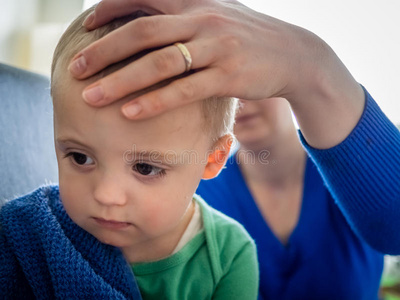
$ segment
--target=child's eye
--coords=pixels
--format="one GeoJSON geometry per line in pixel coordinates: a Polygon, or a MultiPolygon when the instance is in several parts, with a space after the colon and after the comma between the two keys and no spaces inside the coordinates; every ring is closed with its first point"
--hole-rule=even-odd
{"type": "Polygon", "coordinates": [[[72,157],[73,160],[76,164],[81,165],[90,165],[94,164],[94,163],[93,159],[86,155],[78,152],[71,152],[66,155],[72,157]]]}
{"type": "Polygon", "coordinates": [[[145,163],[138,163],[133,166],[133,170],[144,176],[154,176],[163,175],[165,174],[165,170],[161,168],[153,166],[149,164],[145,163]]]}

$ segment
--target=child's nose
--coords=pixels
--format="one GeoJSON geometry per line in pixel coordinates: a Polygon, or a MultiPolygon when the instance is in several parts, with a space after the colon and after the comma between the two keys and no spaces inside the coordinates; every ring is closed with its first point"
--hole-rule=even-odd
{"type": "Polygon", "coordinates": [[[98,202],[104,205],[108,205],[110,206],[114,205],[121,206],[125,205],[127,202],[127,197],[124,189],[120,181],[116,178],[112,178],[108,177],[103,179],[98,182],[94,191],[94,199],[98,202]]]}

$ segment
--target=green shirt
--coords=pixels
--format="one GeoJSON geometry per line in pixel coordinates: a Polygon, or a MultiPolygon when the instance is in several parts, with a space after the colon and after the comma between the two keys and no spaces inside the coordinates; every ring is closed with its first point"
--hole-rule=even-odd
{"type": "Polygon", "coordinates": [[[198,300],[212,299],[247,300],[257,299],[258,292],[259,276],[257,257],[255,244],[249,235],[240,224],[212,208],[202,200],[199,196],[195,195],[194,199],[199,203],[203,222],[203,229],[178,252],[164,259],[154,262],[135,264],[131,266],[134,273],[144,300],[153,299],[162,299],[179,300],[183,299],[198,300]]]}

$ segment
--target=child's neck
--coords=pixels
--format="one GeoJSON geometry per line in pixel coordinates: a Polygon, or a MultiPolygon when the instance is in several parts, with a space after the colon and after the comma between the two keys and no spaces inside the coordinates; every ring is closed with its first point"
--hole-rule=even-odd
{"type": "Polygon", "coordinates": [[[138,263],[155,261],[160,260],[167,257],[172,253],[185,231],[193,216],[194,210],[194,205],[193,200],[189,206],[182,219],[178,226],[174,228],[174,230],[160,237],[135,244],[131,246],[120,248],[127,260],[130,264],[134,263],[138,263]]]}

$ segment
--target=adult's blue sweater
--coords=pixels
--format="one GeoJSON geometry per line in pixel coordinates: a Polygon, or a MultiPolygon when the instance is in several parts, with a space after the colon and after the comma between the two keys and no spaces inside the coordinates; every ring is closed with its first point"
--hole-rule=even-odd
{"type": "Polygon", "coordinates": [[[381,253],[400,254],[400,240],[398,232],[400,225],[400,133],[379,108],[370,95],[366,91],[366,103],[362,117],[352,133],[340,144],[330,149],[320,150],[310,147],[300,133],[300,138],[310,157],[307,161],[305,171],[302,205],[299,220],[286,246],[282,245],[272,232],[262,217],[246,185],[235,156],[229,159],[225,170],[215,179],[201,182],[197,192],[212,206],[242,223],[256,242],[260,267],[260,299],[298,300],[327,299],[377,299],[379,285],[383,264],[383,257],[381,253]]]}

